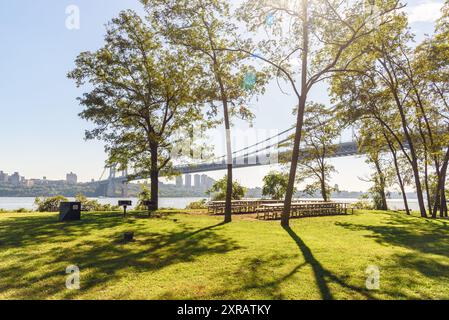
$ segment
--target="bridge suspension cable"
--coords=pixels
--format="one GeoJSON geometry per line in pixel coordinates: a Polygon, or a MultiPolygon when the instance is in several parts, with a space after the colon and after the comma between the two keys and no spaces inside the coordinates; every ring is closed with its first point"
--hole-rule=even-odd
{"type": "MultiPolygon", "coordinates": [[[[258,142],[252,145],[239,150],[232,152],[233,157],[239,153],[246,151],[263,144],[272,140],[293,130],[297,127],[294,126],[264,140],[258,142]]],[[[266,149],[268,149],[281,144],[291,139],[287,138],[283,140],[274,144],[267,146],[262,149],[257,149],[257,150],[250,153],[244,155],[251,155],[256,154],[266,149]]],[[[214,162],[218,160],[223,159],[227,157],[227,155],[222,155],[222,156],[214,158],[215,159],[209,160],[209,159],[200,163],[212,162],[210,161],[214,162]]]]}
{"type": "Polygon", "coordinates": [[[102,181],[104,175],[107,169],[105,166],[104,169],[98,181],[102,181]]]}

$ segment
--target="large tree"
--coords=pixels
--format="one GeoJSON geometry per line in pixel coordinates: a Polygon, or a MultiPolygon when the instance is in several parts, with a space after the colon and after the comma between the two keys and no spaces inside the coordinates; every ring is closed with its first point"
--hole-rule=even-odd
{"type": "MultiPolygon", "coordinates": [[[[95,52],[83,52],[76,58],[76,68],[67,75],[76,81],[77,86],[85,85],[88,90],[79,100],[84,109],[79,116],[94,123],[94,128],[86,132],[86,139],[98,139],[105,142],[110,163],[118,163],[123,168],[134,169],[135,177],[143,178],[151,177],[151,198],[154,204],[153,209],[158,209],[158,178],[161,173],[168,174],[172,173],[172,149],[181,140],[189,138],[179,136],[179,132],[189,132],[190,128],[203,119],[201,107],[197,99],[197,88],[201,85],[197,75],[202,73],[197,67],[191,64],[184,51],[174,49],[165,43],[154,30],[151,24],[131,10],[122,12],[108,24],[106,33],[104,46],[95,52]]],[[[200,130],[198,125],[194,130],[200,130]]]]}
{"type": "Polygon", "coordinates": [[[428,135],[428,142],[431,156],[435,162],[437,179],[436,188],[433,192],[434,196],[434,201],[432,213],[432,217],[436,218],[438,207],[440,210],[440,216],[448,216],[445,186],[449,159],[449,136],[448,132],[449,124],[449,1],[446,2],[442,9],[442,17],[437,21],[435,34],[417,47],[414,60],[412,65],[414,69],[419,76],[420,84],[424,83],[424,93],[426,97],[426,104],[420,103],[422,99],[416,99],[420,107],[422,106],[427,115],[425,125],[428,135]]]}
{"type": "Polygon", "coordinates": [[[190,59],[205,69],[203,89],[207,95],[214,114],[218,114],[217,103],[221,105],[226,143],[227,185],[226,192],[225,223],[232,222],[232,209],[231,205],[233,178],[233,159],[231,137],[231,120],[233,115],[237,115],[244,119],[252,119],[253,115],[247,106],[247,102],[254,93],[263,91],[265,79],[262,73],[258,72],[249,64],[242,64],[247,59],[246,55],[239,52],[226,51],[222,49],[235,47],[238,39],[237,26],[233,23],[233,19],[228,2],[221,0],[142,0],[151,16],[155,19],[159,30],[167,37],[172,44],[182,46],[188,50],[190,59]]]}
{"type": "Polygon", "coordinates": [[[348,113],[358,117],[369,117],[380,125],[386,135],[386,144],[392,150],[399,149],[409,163],[413,173],[413,183],[416,189],[421,216],[426,218],[428,210],[432,211],[432,189],[433,171],[436,177],[443,179],[446,168],[443,150],[447,141],[447,134],[440,128],[448,126],[444,100],[435,92],[438,87],[432,79],[433,74],[443,74],[435,71],[439,69],[426,63],[432,61],[440,65],[442,60],[428,55],[432,50],[424,51],[422,45],[416,50],[408,45],[414,40],[407,27],[407,20],[405,16],[398,16],[395,23],[387,28],[377,36],[370,38],[366,56],[354,62],[356,73],[340,75],[334,78],[333,90],[340,98],[348,113]],[[424,198],[424,191],[427,196],[427,210],[424,198]]]}
{"type": "Polygon", "coordinates": [[[247,0],[241,10],[242,19],[246,21],[251,31],[265,29],[275,36],[260,43],[261,59],[273,67],[274,73],[285,80],[290,85],[297,100],[297,117],[288,187],[285,200],[285,204],[281,223],[284,227],[288,227],[292,200],[300,152],[300,143],[302,139],[304,116],[310,90],[317,84],[337,73],[352,71],[352,62],[365,53],[364,39],[376,33],[382,26],[391,22],[390,14],[400,7],[399,1],[393,0],[370,1],[364,0],[345,1],[335,0],[263,1],[259,0],[247,0]]]}

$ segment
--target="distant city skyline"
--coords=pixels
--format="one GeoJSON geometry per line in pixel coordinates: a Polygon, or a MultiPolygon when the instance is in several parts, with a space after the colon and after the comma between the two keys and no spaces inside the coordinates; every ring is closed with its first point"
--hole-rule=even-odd
{"type": "Polygon", "coordinates": [[[24,184],[28,184],[28,186],[32,186],[30,182],[43,181],[64,181],[70,184],[78,184],[78,177],[76,173],[70,172],[65,175],[65,179],[59,179],[51,180],[47,179],[47,176],[43,176],[42,178],[21,176],[18,170],[11,173],[1,170],[0,171],[0,183],[8,183],[14,185],[24,184]]]}
{"type": "MultiPolygon", "coordinates": [[[[98,180],[103,170],[106,157],[103,143],[96,141],[84,142],[84,131],[92,126],[77,116],[82,109],[75,99],[84,92],[76,88],[73,82],[66,78],[67,72],[73,68],[76,56],[82,51],[98,49],[102,45],[105,32],[104,24],[124,9],[133,9],[143,13],[139,0],[88,0],[56,1],[44,0],[38,1],[24,0],[20,1],[1,1],[0,8],[2,50],[0,54],[0,68],[3,76],[0,80],[1,115],[4,120],[0,129],[0,168],[6,172],[17,172],[26,177],[46,177],[50,180],[64,179],[70,171],[77,172],[77,181],[88,182],[93,179],[98,180]],[[67,8],[74,5],[80,10],[79,28],[68,28],[66,24],[68,17],[67,8]]],[[[293,125],[292,107],[294,103],[293,97],[281,93],[276,83],[272,83],[267,87],[266,94],[251,103],[255,115],[254,128],[268,131],[285,129],[293,125]]],[[[332,185],[337,183],[345,190],[366,190],[370,185],[357,178],[369,174],[371,170],[362,157],[338,158],[331,161],[339,173],[332,176],[332,185]]],[[[433,24],[444,1],[412,0],[406,10],[409,15],[412,30],[417,36],[418,41],[433,32],[433,24]]],[[[235,169],[235,179],[249,187],[261,186],[263,177],[271,170],[280,168],[278,166],[235,169]]],[[[326,86],[319,86],[312,91],[310,100],[330,104],[326,86]]],[[[221,145],[223,129],[219,127],[210,133],[211,145],[221,145]]],[[[249,125],[236,120],[234,130],[247,130],[249,125]]],[[[207,173],[214,179],[221,179],[225,171],[207,173]]],[[[219,149],[217,155],[224,153],[219,149]]]]}

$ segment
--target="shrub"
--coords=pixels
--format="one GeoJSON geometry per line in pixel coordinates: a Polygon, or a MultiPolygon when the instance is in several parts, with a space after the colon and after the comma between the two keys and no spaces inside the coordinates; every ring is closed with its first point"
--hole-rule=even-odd
{"type": "Polygon", "coordinates": [[[373,210],[373,205],[370,201],[367,195],[362,195],[357,202],[354,203],[350,205],[350,208],[354,209],[363,210],[373,210]]]}
{"type": "Polygon", "coordinates": [[[40,212],[57,212],[59,211],[60,203],[68,201],[68,199],[63,196],[53,196],[55,197],[41,198],[36,198],[35,200],[35,204],[37,207],[37,211],[40,212]]]}
{"type": "Polygon", "coordinates": [[[97,212],[114,211],[119,209],[119,207],[117,206],[113,206],[109,204],[101,204],[96,200],[92,200],[88,199],[85,195],[79,194],[75,197],[76,201],[81,203],[81,208],[82,206],[83,211],[92,212],[97,212]]]}
{"type": "Polygon", "coordinates": [[[207,200],[205,199],[202,200],[194,202],[191,203],[186,206],[186,209],[196,210],[201,209],[207,209],[207,204],[206,206],[207,200]]]}
{"type": "Polygon", "coordinates": [[[21,208],[16,210],[13,212],[20,213],[29,213],[33,211],[31,210],[30,210],[23,208],[21,208]]]}
{"type": "Polygon", "coordinates": [[[142,189],[140,193],[138,195],[138,203],[136,207],[136,210],[141,211],[145,211],[149,209],[144,205],[145,200],[146,201],[151,201],[151,195],[150,191],[148,187],[144,185],[142,185],[141,188],[142,189]]]}

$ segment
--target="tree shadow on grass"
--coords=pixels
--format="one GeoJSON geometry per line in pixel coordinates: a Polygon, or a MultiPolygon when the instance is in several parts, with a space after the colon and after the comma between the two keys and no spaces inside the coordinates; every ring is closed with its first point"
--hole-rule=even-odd
{"type": "Polygon", "coordinates": [[[390,256],[394,263],[383,272],[389,272],[389,276],[397,285],[396,292],[390,293],[394,296],[406,298],[433,299],[436,297],[427,294],[425,290],[418,289],[431,286],[432,290],[427,291],[447,298],[443,291],[439,292],[436,290],[445,284],[449,283],[449,242],[447,241],[449,234],[449,225],[446,221],[425,219],[421,218],[405,216],[400,214],[391,214],[382,225],[370,225],[347,223],[337,223],[338,226],[354,231],[360,231],[365,233],[364,237],[372,239],[383,246],[392,246],[411,250],[404,253],[397,253],[390,256]],[[421,273],[422,277],[414,276],[415,272],[421,273]],[[415,287],[415,291],[409,289],[415,287]],[[391,271],[387,270],[391,267],[391,271]]]}
{"type": "MultiPolygon", "coordinates": [[[[233,299],[269,299],[280,300],[286,298],[282,292],[282,285],[287,281],[291,280],[306,264],[302,263],[294,267],[289,271],[279,277],[275,276],[283,266],[297,258],[297,255],[282,255],[276,254],[268,256],[259,256],[245,259],[241,264],[239,268],[225,275],[222,270],[215,277],[220,278],[226,284],[224,288],[214,292],[208,292],[208,298],[215,299],[226,299],[231,297],[233,299]]],[[[158,297],[158,299],[176,299],[180,297],[174,296],[172,292],[166,292],[158,297]]]]}
{"type": "Polygon", "coordinates": [[[295,242],[299,248],[307,264],[308,264],[312,267],[316,282],[320,291],[322,299],[329,300],[333,299],[333,297],[326,282],[325,277],[327,273],[319,261],[315,258],[310,249],[296,233],[289,227],[284,227],[285,230],[289,235],[295,242]]]}
{"type": "Polygon", "coordinates": [[[131,225],[137,221],[133,219],[124,219],[121,221],[117,220],[122,218],[121,213],[83,213],[81,221],[63,222],[58,222],[58,214],[44,215],[38,215],[34,216],[30,215],[25,216],[10,217],[0,220],[0,249],[34,246],[39,243],[48,242],[54,242],[63,237],[81,237],[91,232],[101,230],[110,229],[119,225],[119,223],[131,225]]]}
{"type": "Polygon", "coordinates": [[[371,299],[373,298],[366,288],[359,287],[349,284],[346,280],[339,277],[323,267],[321,263],[316,259],[311,250],[299,236],[289,227],[284,227],[285,230],[289,235],[295,242],[303,256],[307,264],[311,266],[312,268],[315,279],[322,298],[324,300],[330,300],[334,299],[334,298],[327,283],[334,282],[342,287],[349,290],[354,291],[366,297],[371,299]]]}
{"type": "MultiPolygon", "coordinates": [[[[336,284],[343,289],[356,293],[368,299],[375,299],[366,288],[351,285],[346,277],[338,276],[328,270],[316,259],[311,250],[299,236],[290,228],[284,228],[287,233],[299,248],[299,252],[291,254],[281,255],[277,254],[269,256],[260,256],[245,260],[240,267],[235,273],[228,276],[229,280],[226,289],[221,290],[212,294],[212,298],[226,298],[230,297],[234,299],[247,296],[265,299],[290,299],[294,296],[298,296],[302,287],[298,286],[298,291],[294,292],[287,288],[293,284],[301,283],[301,286],[313,286],[316,284],[318,291],[322,299],[328,300],[335,299],[329,287],[329,284],[336,284]],[[303,269],[309,266],[311,267],[315,281],[303,282],[297,278],[303,269]],[[301,256],[305,260],[285,271],[285,266],[290,265],[301,256]],[[287,296],[284,290],[290,290],[287,296]]],[[[160,297],[163,298],[172,297],[168,293],[160,297]]]]}
{"type": "MultiPolygon", "coordinates": [[[[234,242],[216,232],[223,223],[205,227],[200,229],[177,223],[175,227],[166,229],[160,232],[136,231],[136,241],[124,244],[119,242],[122,232],[116,232],[109,236],[83,241],[81,237],[75,245],[63,247],[53,247],[45,252],[40,252],[36,257],[30,257],[30,253],[21,255],[19,251],[14,254],[14,265],[1,268],[0,293],[11,289],[18,298],[48,298],[56,294],[60,297],[74,298],[93,289],[98,290],[105,289],[115,284],[124,277],[141,273],[156,271],[177,263],[192,262],[201,256],[215,254],[222,254],[239,248],[234,242]],[[75,265],[80,268],[82,281],[80,291],[68,291],[65,287],[65,268],[70,265],[75,265]],[[35,262],[32,266],[28,262],[34,258],[35,262]]],[[[84,234],[90,230],[99,227],[96,222],[92,221],[93,225],[88,223],[78,224],[71,234],[84,234]]],[[[54,236],[58,239],[66,230],[53,230],[40,227],[40,232],[49,232],[49,237],[54,236]]],[[[106,222],[101,228],[113,227],[117,222],[106,222]]],[[[22,240],[18,244],[25,245],[31,240],[22,240]]],[[[22,223],[27,224],[32,222],[27,221],[22,223]]]]}
{"type": "Polygon", "coordinates": [[[388,218],[382,225],[372,225],[345,223],[338,222],[336,225],[354,231],[370,231],[369,235],[364,236],[373,239],[380,244],[385,245],[391,245],[398,246],[414,250],[418,252],[441,255],[449,257],[449,241],[447,241],[449,234],[449,223],[445,221],[424,219],[422,218],[410,217],[398,214],[391,214],[388,218]]]}

